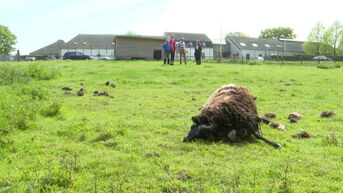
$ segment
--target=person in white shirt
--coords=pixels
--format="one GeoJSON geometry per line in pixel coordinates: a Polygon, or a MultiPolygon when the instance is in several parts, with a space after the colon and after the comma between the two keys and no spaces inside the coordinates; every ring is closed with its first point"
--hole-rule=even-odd
{"type": "Polygon", "coordinates": [[[182,64],[182,58],[184,58],[184,63],[187,64],[186,61],[186,51],[185,49],[186,45],[184,39],[185,38],[181,38],[181,40],[178,44],[178,48],[180,55],[180,64],[182,64]]]}

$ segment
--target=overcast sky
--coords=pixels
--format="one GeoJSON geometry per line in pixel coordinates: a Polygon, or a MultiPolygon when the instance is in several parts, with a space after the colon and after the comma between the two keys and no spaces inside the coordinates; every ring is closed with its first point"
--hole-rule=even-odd
{"type": "Polygon", "coordinates": [[[228,32],[243,32],[253,37],[257,37],[262,29],[282,26],[293,28],[299,40],[306,40],[308,34],[317,21],[321,21],[326,27],[330,25],[336,20],[343,22],[343,2],[339,0],[329,0],[323,1],[316,0],[308,1],[302,0],[210,0],[204,1],[196,0],[73,0],[0,0],[0,24],[7,26],[17,37],[18,41],[16,48],[20,50],[22,54],[27,54],[60,39],[68,41],[78,34],[125,34],[128,30],[143,35],[162,35],[164,31],[205,33],[213,40],[219,40],[221,28],[223,36],[228,32]]]}

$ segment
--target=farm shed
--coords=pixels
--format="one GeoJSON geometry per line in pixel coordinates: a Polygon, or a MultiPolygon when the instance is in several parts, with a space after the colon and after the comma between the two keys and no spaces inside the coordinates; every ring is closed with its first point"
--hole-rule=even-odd
{"type": "Polygon", "coordinates": [[[229,36],[225,39],[229,47],[230,57],[236,57],[248,60],[256,58],[259,56],[262,56],[267,58],[273,56],[292,56],[296,55],[305,54],[302,48],[303,42],[290,40],[281,40],[269,38],[255,38],[249,37],[233,36],[229,36]]]}
{"type": "Polygon", "coordinates": [[[31,55],[48,56],[54,56],[57,58],[61,58],[66,52],[73,51],[77,51],[96,58],[101,55],[102,56],[106,56],[113,59],[114,57],[114,50],[115,46],[113,42],[115,35],[109,34],[79,34],[66,43],[62,40],[58,40],[58,41],[54,43],[39,49],[29,54],[31,55]]]}
{"type": "Polygon", "coordinates": [[[72,51],[77,51],[93,57],[93,58],[97,58],[99,56],[106,56],[112,59],[114,58],[115,46],[113,42],[115,35],[111,34],[79,34],[72,39],[66,43],[61,52],[62,52],[62,57],[65,52],[72,51]]]}
{"type": "Polygon", "coordinates": [[[44,47],[30,53],[30,55],[39,56],[55,56],[57,58],[61,58],[61,51],[65,45],[65,42],[62,40],[57,40],[57,41],[44,47]]]}
{"type": "Polygon", "coordinates": [[[115,58],[120,60],[121,59],[133,59],[156,60],[161,60],[162,58],[162,45],[165,41],[165,37],[161,36],[153,36],[131,35],[118,35],[114,37],[115,49],[115,58]]]}

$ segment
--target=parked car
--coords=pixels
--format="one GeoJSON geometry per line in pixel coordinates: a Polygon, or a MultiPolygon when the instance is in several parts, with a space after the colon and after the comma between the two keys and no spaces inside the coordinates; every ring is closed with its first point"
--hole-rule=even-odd
{"type": "Polygon", "coordinates": [[[314,59],[312,60],[317,61],[332,61],[332,59],[326,56],[316,56],[312,58],[314,59]]]}
{"type": "Polygon", "coordinates": [[[74,52],[67,52],[63,55],[63,59],[66,60],[66,59],[75,60],[91,60],[92,58],[91,56],[83,54],[84,53],[78,52],[72,51],[74,52]]]}
{"type": "Polygon", "coordinates": [[[264,61],[264,57],[262,56],[258,56],[257,59],[257,61],[262,61],[263,62],[264,61]]]}
{"type": "Polygon", "coordinates": [[[24,60],[27,61],[35,61],[37,59],[33,56],[26,56],[24,60]]]}
{"type": "Polygon", "coordinates": [[[103,55],[99,57],[99,60],[110,60],[110,57],[105,55],[103,55]]]}

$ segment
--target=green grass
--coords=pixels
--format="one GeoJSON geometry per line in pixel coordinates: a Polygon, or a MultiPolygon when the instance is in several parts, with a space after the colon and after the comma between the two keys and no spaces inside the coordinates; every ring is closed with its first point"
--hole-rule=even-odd
{"type": "Polygon", "coordinates": [[[206,63],[200,66],[190,65],[163,66],[158,62],[136,61],[46,61],[33,63],[33,68],[26,63],[0,63],[2,65],[14,65],[23,72],[5,67],[6,72],[13,72],[14,76],[1,80],[5,83],[0,85],[0,116],[0,144],[0,192],[207,192],[331,192],[343,192],[343,127],[343,68],[320,69],[315,62],[308,65],[292,65],[266,64],[249,65],[206,63]],[[256,101],[260,116],[270,111],[278,115],[274,121],[288,125],[289,131],[281,131],[262,125],[263,132],[266,137],[283,145],[282,149],[275,149],[263,142],[254,139],[240,143],[232,143],[199,141],[192,143],[183,143],[179,141],[188,133],[191,123],[191,117],[199,113],[198,109],[215,89],[229,83],[248,87],[253,95],[258,97],[256,101]],[[287,117],[290,112],[300,112],[304,118],[294,125],[288,122],[287,117]],[[295,139],[290,136],[304,129],[315,136],[308,139],[295,139]],[[325,110],[332,110],[337,115],[332,118],[320,118],[320,113],[325,110]],[[23,119],[27,126],[23,130],[8,120],[23,119]],[[93,95],[93,90],[108,91],[114,98],[93,95]],[[79,97],[75,92],[81,88],[87,89],[85,96],[79,97]],[[73,87],[70,95],[60,89],[65,86],[73,87]],[[106,80],[115,83],[116,89],[105,85],[106,80]],[[17,109],[16,117],[11,115],[13,109],[17,109]]]}

